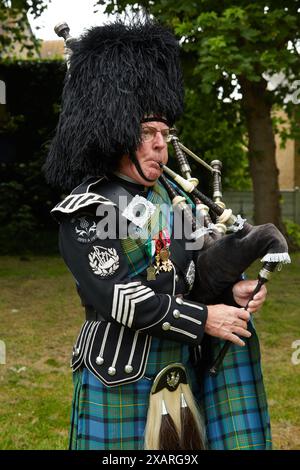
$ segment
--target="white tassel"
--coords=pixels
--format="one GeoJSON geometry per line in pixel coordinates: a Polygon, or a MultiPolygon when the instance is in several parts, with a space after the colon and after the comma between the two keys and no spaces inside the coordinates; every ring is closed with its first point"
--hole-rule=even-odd
{"type": "Polygon", "coordinates": [[[191,234],[191,238],[195,239],[196,240],[201,237],[206,235],[207,233],[211,233],[213,231],[212,228],[207,227],[201,227],[191,234]]]}
{"type": "Polygon", "coordinates": [[[238,214],[234,223],[234,224],[227,228],[227,231],[230,232],[236,232],[242,230],[247,219],[243,219],[240,214],[238,214]]]}
{"type": "Polygon", "coordinates": [[[165,402],[162,398],[162,409],[161,414],[163,415],[167,415],[168,413],[165,402]]]}
{"type": "Polygon", "coordinates": [[[187,404],[183,393],[181,393],[181,408],[185,408],[189,406],[187,404]]]}
{"type": "Polygon", "coordinates": [[[285,264],[291,263],[291,260],[289,254],[286,252],[282,253],[269,253],[264,256],[261,260],[261,262],[279,262],[285,264]]]}

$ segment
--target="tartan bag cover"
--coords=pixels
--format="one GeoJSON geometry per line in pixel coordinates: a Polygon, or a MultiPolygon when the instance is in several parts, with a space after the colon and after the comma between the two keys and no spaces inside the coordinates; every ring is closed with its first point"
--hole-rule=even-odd
{"type": "MultiPolygon", "coordinates": [[[[205,416],[206,422],[207,441],[210,449],[271,449],[271,443],[269,416],[260,365],[259,345],[255,331],[252,326],[252,336],[243,348],[232,345],[224,361],[224,367],[214,379],[205,373],[200,388],[195,371],[189,361],[189,347],[176,342],[153,338],[144,377],[137,382],[115,387],[106,387],[86,368],[82,367],[73,374],[74,389],[69,440],[69,449],[80,450],[136,450],[143,449],[144,433],[147,415],[149,396],[153,379],[160,370],[172,362],[180,362],[185,365],[192,389],[205,416]]],[[[166,226],[171,236],[172,220],[171,214],[158,211],[160,216],[150,223],[152,231],[149,237],[142,242],[138,239],[127,239],[121,241],[123,251],[126,256],[131,277],[141,273],[149,264],[149,255],[152,237],[166,226]]],[[[160,207],[170,205],[170,199],[161,184],[156,184],[148,194],[148,200],[160,207]]],[[[215,356],[222,346],[222,342],[211,337],[215,356]]]]}

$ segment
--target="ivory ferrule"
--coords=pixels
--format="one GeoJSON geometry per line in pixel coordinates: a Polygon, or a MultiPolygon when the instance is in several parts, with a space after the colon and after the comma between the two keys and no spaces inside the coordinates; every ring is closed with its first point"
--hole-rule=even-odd
{"type": "Polygon", "coordinates": [[[164,171],[172,177],[186,192],[191,193],[195,188],[195,186],[189,181],[185,179],[166,166],[164,164],[163,167],[164,171]]]}
{"type": "Polygon", "coordinates": [[[199,184],[199,180],[196,178],[192,177],[188,179],[190,183],[192,183],[194,186],[195,187],[199,184]]]}
{"type": "Polygon", "coordinates": [[[219,223],[227,225],[233,225],[236,219],[234,215],[232,214],[232,210],[230,209],[224,209],[224,212],[219,216],[218,221],[219,223]]]}
{"type": "Polygon", "coordinates": [[[174,198],[172,201],[172,205],[175,207],[183,203],[183,201],[186,205],[186,200],[184,196],[181,196],[179,195],[175,197],[174,198]]]}
{"type": "Polygon", "coordinates": [[[226,207],[225,203],[221,200],[217,198],[214,202],[220,207],[223,209],[227,208],[226,207]]]}
{"type": "Polygon", "coordinates": [[[272,274],[273,273],[269,271],[263,267],[259,272],[259,277],[266,280],[269,280],[272,274]]]}
{"type": "Polygon", "coordinates": [[[226,225],[221,223],[217,223],[215,224],[214,225],[215,229],[220,233],[224,234],[226,233],[227,229],[226,225]]]}
{"type": "Polygon", "coordinates": [[[206,214],[208,214],[209,210],[209,207],[207,205],[203,204],[197,204],[197,208],[202,212],[206,214]]]}

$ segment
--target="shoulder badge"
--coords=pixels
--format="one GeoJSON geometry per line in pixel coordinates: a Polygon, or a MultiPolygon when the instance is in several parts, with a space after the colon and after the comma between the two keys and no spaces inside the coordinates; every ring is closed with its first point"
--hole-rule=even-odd
{"type": "Polygon", "coordinates": [[[72,218],[71,223],[73,224],[74,232],[75,237],[78,242],[83,243],[90,243],[97,239],[97,226],[96,221],[87,217],[80,217],[78,218],[72,218]]]}
{"type": "Polygon", "coordinates": [[[113,275],[119,268],[119,257],[115,248],[106,248],[102,246],[93,246],[92,250],[88,256],[90,265],[94,274],[102,278],[107,278],[113,275]]]}

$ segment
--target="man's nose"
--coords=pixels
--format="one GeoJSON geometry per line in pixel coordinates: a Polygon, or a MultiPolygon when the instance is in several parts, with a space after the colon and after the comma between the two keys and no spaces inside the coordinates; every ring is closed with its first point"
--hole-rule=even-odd
{"type": "Polygon", "coordinates": [[[154,137],[153,143],[153,147],[157,149],[162,149],[168,144],[165,141],[161,132],[156,132],[155,139],[154,137]]]}

